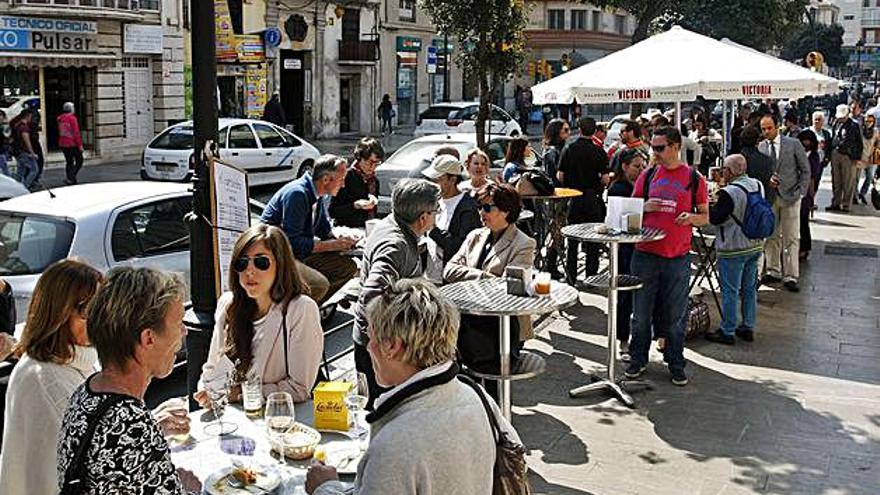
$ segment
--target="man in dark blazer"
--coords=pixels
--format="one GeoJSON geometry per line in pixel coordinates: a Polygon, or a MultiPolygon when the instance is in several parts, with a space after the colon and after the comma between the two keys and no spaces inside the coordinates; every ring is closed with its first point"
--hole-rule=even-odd
{"type": "Polygon", "coordinates": [[[740,136],[740,150],[742,155],[746,158],[747,166],[746,175],[761,182],[764,188],[765,199],[772,205],[775,201],[776,191],[771,185],[771,179],[774,172],[773,161],[769,156],[759,151],[757,146],[761,139],[759,129],[752,125],[748,125],[741,129],[740,136]]]}
{"type": "Polygon", "coordinates": [[[459,191],[458,186],[465,174],[461,161],[450,155],[439,155],[434,159],[429,167],[422,171],[423,175],[437,184],[441,191],[441,199],[435,227],[428,234],[434,245],[428,245],[429,256],[426,272],[429,279],[442,280],[443,267],[458,251],[468,234],[473,230],[482,226],[479,213],[479,205],[470,193],[459,191]]]}
{"type": "Polygon", "coordinates": [[[775,118],[772,114],[763,116],[759,123],[765,139],[759,146],[759,151],[772,159],[774,172],[770,180],[770,186],[777,193],[772,205],[776,220],[775,232],[767,239],[765,247],[766,273],[761,282],[767,284],[782,281],[787,290],[798,293],[799,263],[800,216],[800,202],[807,191],[811,173],[810,168],[803,145],[796,139],[781,135],[775,118]]]}

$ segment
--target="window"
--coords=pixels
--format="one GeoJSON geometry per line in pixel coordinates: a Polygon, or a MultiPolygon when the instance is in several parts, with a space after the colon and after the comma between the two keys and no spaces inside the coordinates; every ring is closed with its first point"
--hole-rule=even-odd
{"type": "Polygon", "coordinates": [[[263,124],[254,124],[254,128],[259,138],[263,148],[281,148],[285,147],[285,141],[277,132],[267,125],[263,124]]]}
{"type": "Polygon", "coordinates": [[[623,35],[626,31],[626,17],[623,15],[615,15],[615,33],[623,35]]]}
{"type": "Polygon", "coordinates": [[[182,0],[182,11],[183,29],[190,29],[190,0],[182,0]]]}
{"type": "Polygon", "coordinates": [[[416,18],[415,12],[416,8],[416,0],[399,0],[399,19],[406,21],[415,22],[416,18]]]}
{"type": "Polygon", "coordinates": [[[4,276],[38,274],[51,264],[68,256],[75,229],[74,224],[59,218],[19,215],[3,212],[0,216],[0,238],[3,248],[0,252],[0,275],[4,276]]]}
{"type": "Polygon", "coordinates": [[[242,124],[234,126],[230,130],[228,140],[228,147],[232,149],[241,149],[252,148],[254,149],[258,147],[255,136],[248,125],[242,124]]]}
{"type": "Polygon", "coordinates": [[[548,28],[552,30],[561,30],[565,29],[565,11],[560,9],[549,9],[548,12],[548,28]]]}
{"type": "Polygon", "coordinates": [[[573,30],[587,30],[587,10],[571,10],[570,29],[573,30]]]}
{"type": "Polygon", "coordinates": [[[591,29],[594,31],[602,31],[602,20],[601,22],[602,13],[599,11],[592,11],[592,18],[591,29]]]}
{"type": "Polygon", "coordinates": [[[500,122],[505,123],[509,121],[510,119],[505,112],[500,109],[496,107],[492,107],[491,112],[491,120],[500,122]]]}
{"type": "Polygon", "coordinates": [[[194,136],[193,135],[193,126],[176,126],[168,129],[155,138],[149,145],[149,148],[165,150],[183,150],[192,149],[194,136]]]}
{"type": "Polygon", "coordinates": [[[275,128],[282,136],[285,140],[286,144],[285,147],[298,147],[302,145],[302,142],[295,136],[288,131],[284,129],[280,128],[275,128]]]}
{"type": "Polygon", "coordinates": [[[111,249],[115,261],[123,261],[132,258],[137,258],[185,251],[189,251],[189,229],[183,218],[192,208],[192,196],[183,197],[147,204],[125,211],[118,215],[114,223],[111,235],[111,249]]]}

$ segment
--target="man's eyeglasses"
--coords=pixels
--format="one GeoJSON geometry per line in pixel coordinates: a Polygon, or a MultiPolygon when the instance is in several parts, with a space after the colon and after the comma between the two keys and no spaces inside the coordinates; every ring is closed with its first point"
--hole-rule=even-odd
{"type": "Polygon", "coordinates": [[[255,268],[261,271],[265,271],[269,269],[271,265],[271,261],[269,257],[265,255],[258,255],[253,257],[243,256],[234,261],[233,268],[236,272],[241,273],[245,271],[252,260],[255,268]]]}
{"type": "Polygon", "coordinates": [[[487,214],[491,212],[493,208],[497,208],[496,204],[490,203],[485,203],[480,205],[480,209],[485,213],[487,213],[487,214]]]}

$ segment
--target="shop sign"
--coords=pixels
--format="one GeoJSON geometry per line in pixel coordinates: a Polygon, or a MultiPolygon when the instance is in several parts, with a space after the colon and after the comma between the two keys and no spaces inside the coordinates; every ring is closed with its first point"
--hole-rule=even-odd
{"type": "Polygon", "coordinates": [[[124,29],[123,44],[125,53],[136,54],[163,54],[163,32],[161,26],[157,26],[134,24],[125,24],[124,29]]]}
{"type": "Polygon", "coordinates": [[[284,59],[283,64],[283,69],[294,70],[298,70],[302,69],[302,60],[298,59],[284,59]]]}
{"type": "Polygon", "coordinates": [[[96,37],[97,31],[97,22],[60,19],[53,19],[10,16],[0,16],[0,50],[40,51],[57,52],[61,51],[94,52],[98,46],[96,37]]]}
{"type": "Polygon", "coordinates": [[[261,35],[236,35],[236,48],[238,61],[242,63],[260,63],[265,61],[265,51],[261,35]]]}
{"type": "Polygon", "coordinates": [[[268,72],[265,64],[255,64],[246,66],[245,79],[246,110],[247,117],[256,118],[261,118],[265,106],[268,100],[268,93],[267,84],[268,72]]]}
{"type": "Polygon", "coordinates": [[[227,0],[214,0],[215,4],[215,33],[216,59],[220,61],[234,61],[237,55],[236,50],[236,37],[233,30],[231,16],[227,0]]]}
{"type": "Polygon", "coordinates": [[[421,38],[416,37],[404,36],[398,36],[396,39],[397,52],[417,52],[421,51],[422,47],[422,42],[421,38]]]}
{"type": "Polygon", "coordinates": [[[454,47],[453,42],[448,42],[444,51],[443,40],[441,39],[432,39],[431,45],[437,47],[437,51],[438,55],[444,55],[449,52],[450,54],[454,51],[454,47]]]}

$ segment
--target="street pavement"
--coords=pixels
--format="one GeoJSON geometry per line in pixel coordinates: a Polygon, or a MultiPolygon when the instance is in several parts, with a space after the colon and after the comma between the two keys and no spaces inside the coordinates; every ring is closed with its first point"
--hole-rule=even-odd
{"type": "MultiPolygon", "coordinates": [[[[653,351],[646,378],[655,384],[654,390],[634,393],[636,408],[631,410],[601,393],[571,400],[566,391],[588,381],[588,374],[604,371],[606,306],[604,294],[581,293],[579,305],[540,322],[536,337],[525,347],[547,358],[547,372],[537,378],[513,383],[514,425],[531,452],[528,458],[535,493],[559,495],[597,494],[641,494],[645,495],[712,494],[726,495],[767,494],[880,495],[880,242],[880,214],[868,206],[857,206],[851,215],[827,214],[823,209],[830,201],[830,176],[826,175],[819,193],[819,209],[812,223],[814,246],[810,259],[801,266],[801,293],[793,294],[776,287],[761,287],[756,341],[727,347],[697,339],[687,342],[689,385],[683,388],[672,386],[660,355],[653,351]]],[[[139,180],[136,161],[83,168],[82,182],[97,180],[139,180]]],[[[351,150],[358,137],[316,143],[324,153],[351,150]]],[[[44,183],[58,185],[64,171],[47,170],[44,183]]],[[[408,140],[410,136],[386,137],[389,149],[408,140]]],[[[714,329],[720,324],[716,310],[707,295],[714,329]]],[[[337,373],[352,367],[351,360],[343,360],[337,373]]]]}

